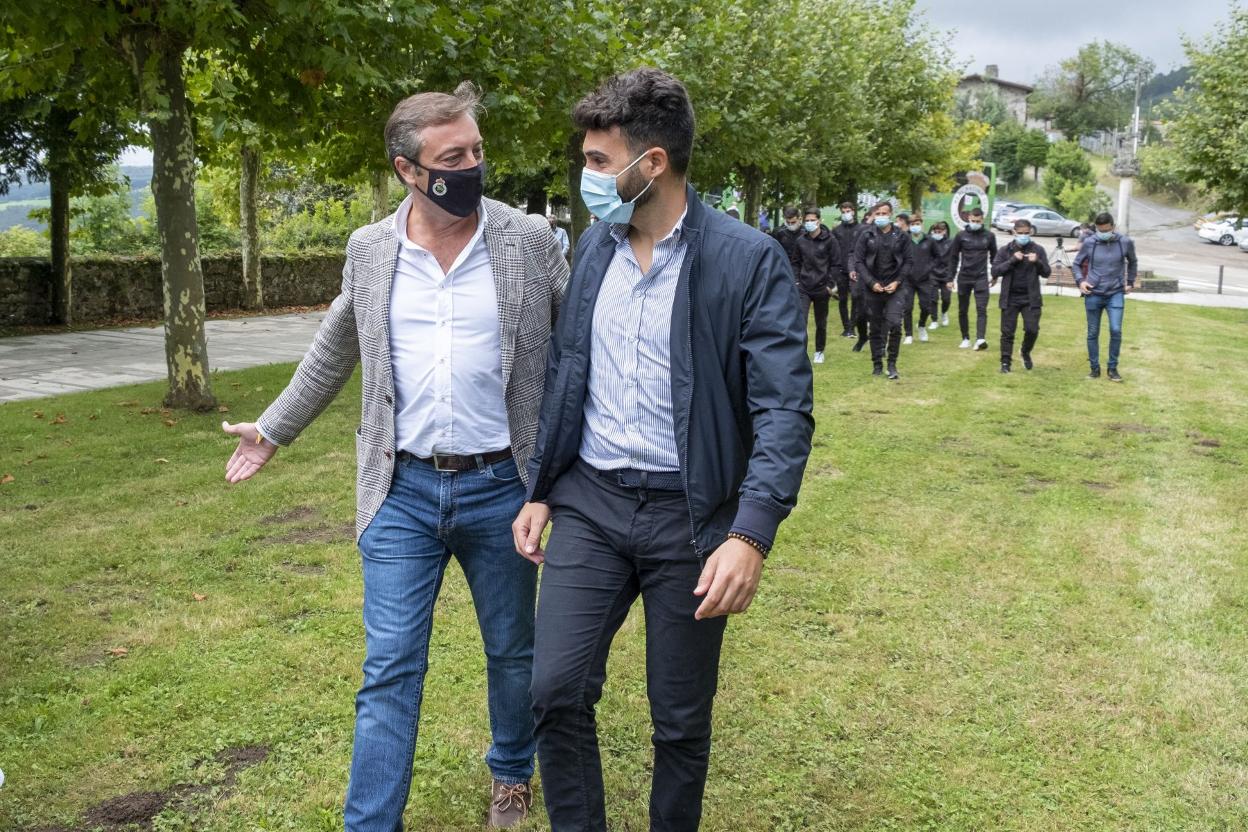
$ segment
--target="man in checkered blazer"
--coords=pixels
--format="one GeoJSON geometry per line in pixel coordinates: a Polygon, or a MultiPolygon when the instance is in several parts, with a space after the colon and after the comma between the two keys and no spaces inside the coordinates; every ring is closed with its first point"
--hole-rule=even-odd
{"type": "Polygon", "coordinates": [[[493,777],[488,817],[491,827],[510,827],[524,819],[531,805],[534,745],[530,698],[536,565],[515,556],[509,526],[524,501],[526,465],[534,449],[549,338],[570,272],[547,221],[482,197],[484,162],[476,89],[466,82],[451,95],[423,92],[399,103],[386,125],[387,152],[394,171],[410,192],[394,215],[351,234],[341,289],[289,385],[255,422],[223,426],[240,440],[225,474],[232,484],[253,476],[283,445],[289,444],[327,407],[361,363],[363,376],[361,425],[356,433],[358,471],[356,534],[362,556],[366,653],[363,684],[356,699],[355,743],[345,809],[347,832],[392,832],[400,828],[409,788],[434,606],[449,557],[459,560],[473,597],[486,654],[492,744],[485,758],[493,777]]]}

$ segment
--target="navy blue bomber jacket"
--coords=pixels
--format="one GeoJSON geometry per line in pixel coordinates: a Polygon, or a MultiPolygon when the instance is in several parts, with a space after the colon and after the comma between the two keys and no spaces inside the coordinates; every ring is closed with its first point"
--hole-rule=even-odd
{"type": "MultiPolygon", "coordinates": [[[[712,554],[732,530],[772,546],[779,525],[794,508],[811,446],[814,423],[811,368],[793,273],[785,252],[776,240],[745,224],[706,207],[690,186],[684,229],[688,245],[676,289],[671,330],[671,378],[676,439],[689,507],[691,542],[699,558],[712,554]]],[[[594,304],[616,245],[607,222],[594,224],[578,241],[575,264],[551,344],[536,449],[529,463],[528,500],[543,501],[556,480],[578,460],[589,371],[594,304]]]]}

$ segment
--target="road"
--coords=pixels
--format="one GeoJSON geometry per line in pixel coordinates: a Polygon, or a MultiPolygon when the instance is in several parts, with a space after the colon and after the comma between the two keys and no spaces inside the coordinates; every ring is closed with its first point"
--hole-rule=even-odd
{"type": "MultiPolygon", "coordinates": [[[[1234,296],[1248,297],[1248,254],[1237,247],[1225,247],[1205,241],[1197,236],[1193,226],[1195,216],[1192,212],[1167,206],[1139,197],[1132,197],[1129,234],[1135,239],[1140,270],[1152,270],[1157,277],[1178,278],[1181,291],[1211,293],[1217,292],[1219,269],[1223,270],[1223,293],[1234,296]]],[[[1101,185],[1101,190],[1117,200],[1117,189],[1101,185]]],[[[999,235],[1000,240],[1008,239],[1008,235],[999,235]]]]}

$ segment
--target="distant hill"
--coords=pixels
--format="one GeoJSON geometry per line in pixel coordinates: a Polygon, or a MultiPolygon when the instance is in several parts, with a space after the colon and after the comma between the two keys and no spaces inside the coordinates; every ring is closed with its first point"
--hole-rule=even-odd
{"type": "Polygon", "coordinates": [[[1191,75],[1191,68],[1185,66],[1166,73],[1160,73],[1141,88],[1141,110],[1149,113],[1155,106],[1172,98],[1176,90],[1184,86],[1188,81],[1191,75]]]}
{"type": "MultiPolygon", "coordinates": [[[[42,229],[45,224],[29,219],[27,215],[31,210],[49,206],[50,190],[47,182],[24,182],[11,186],[7,194],[0,196],[0,230],[17,225],[38,229],[42,229]]],[[[147,195],[152,175],[152,167],[148,166],[124,166],[119,169],[119,174],[129,180],[131,215],[138,217],[142,212],[142,204],[147,195]]]]}

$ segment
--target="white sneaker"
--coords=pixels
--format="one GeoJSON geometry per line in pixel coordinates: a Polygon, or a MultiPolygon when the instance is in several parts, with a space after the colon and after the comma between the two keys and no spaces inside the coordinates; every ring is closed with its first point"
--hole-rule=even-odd
{"type": "Polygon", "coordinates": [[[941,325],[947,327],[949,326],[949,318],[947,313],[942,315],[941,321],[941,325]]]}
{"type": "Polygon", "coordinates": [[[973,348],[978,351],[982,351],[987,350],[987,343],[985,339],[977,339],[973,348]]]}
{"type": "Polygon", "coordinates": [[[903,340],[903,345],[909,345],[913,344],[913,337],[908,335],[903,340]]]}
{"type": "Polygon", "coordinates": [[[824,363],[824,352],[814,352],[813,363],[818,364],[824,363]]]}
{"type": "Polygon", "coordinates": [[[927,326],[927,329],[934,331],[940,327],[940,324],[934,317],[927,326]]]}
{"type": "Polygon", "coordinates": [[[920,328],[918,337],[920,342],[928,342],[929,340],[927,329],[920,328]]]}
{"type": "Polygon", "coordinates": [[[967,339],[963,339],[959,346],[960,349],[969,349],[971,346],[971,342],[967,339]]]}

